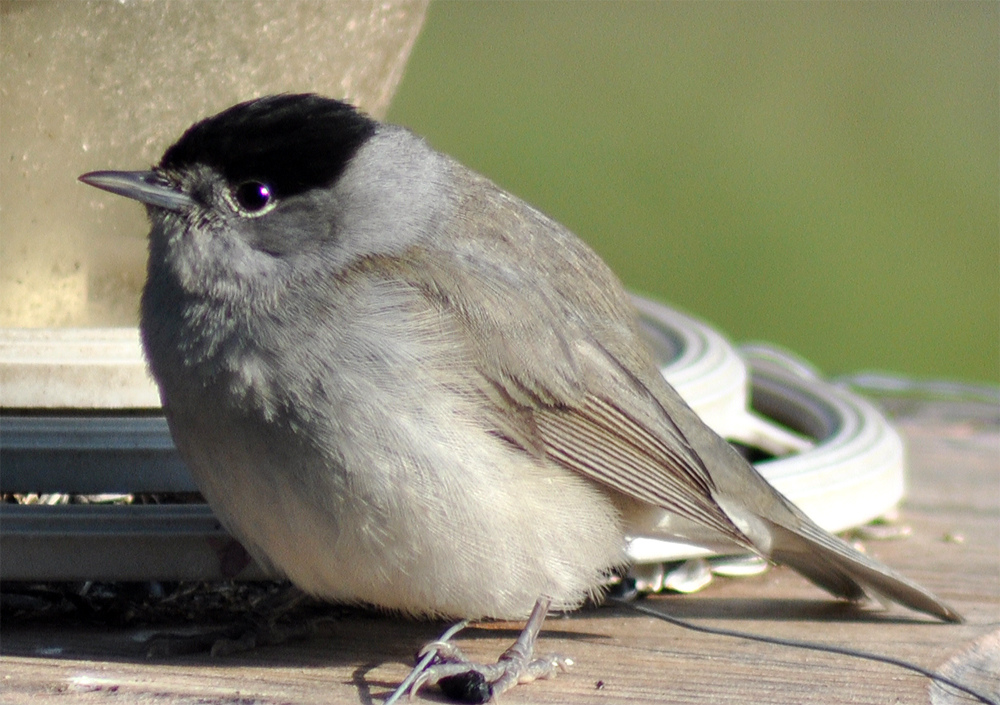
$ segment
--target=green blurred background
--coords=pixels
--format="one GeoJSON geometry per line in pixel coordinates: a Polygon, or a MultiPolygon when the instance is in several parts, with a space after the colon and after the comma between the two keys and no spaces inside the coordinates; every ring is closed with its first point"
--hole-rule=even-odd
{"type": "Polygon", "coordinates": [[[629,287],[672,303],[714,324],[734,340],[763,339],[789,347],[829,373],[877,369],[924,377],[1000,382],[1000,2],[754,3],[454,2],[434,1],[389,117],[569,226],[603,256],[629,287]]]}

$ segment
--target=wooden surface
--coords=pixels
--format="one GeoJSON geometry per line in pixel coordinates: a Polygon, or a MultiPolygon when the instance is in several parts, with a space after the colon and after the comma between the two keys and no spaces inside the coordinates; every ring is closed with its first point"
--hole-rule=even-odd
{"type": "MultiPolygon", "coordinates": [[[[892,401],[896,422],[908,442],[912,484],[900,518],[913,532],[906,540],[868,542],[866,550],[936,592],[968,618],[964,625],[939,624],[895,607],[887,612],[838,604],[789,570],[776,569],[755,578],[718,580],[701,593],[689,596],[658,596],[643,603],[700,624],[866,649],[970,678],[1000,694],[1000,409],[986,405],[892,401]]],[[[145,659],[141,632],[12,623],[0,627],[0,703],[184,703],[198,704],[379,703],[407,673],[415,650],[443,630],[446,624],[413,622],[363,613],[349,613],[323,625],[315,636],[227,657],[191,656],[145,659]]],[[[574,658],[574,669],[556,678],[519,687],[504,696],[504,702],[671,703],[928,703],[970,702],[930,689],[928,679],[888,666],[844,657],[691,632],[618,607],[604,607],[548,620],[539,648],[574,658]]],[[[464,632],[458,640],[471,657],[493,661],[515,636],[517,625],[489,624],[464,632]]],[[[439,701],[436,691],[422,697],[439,701]]]]}

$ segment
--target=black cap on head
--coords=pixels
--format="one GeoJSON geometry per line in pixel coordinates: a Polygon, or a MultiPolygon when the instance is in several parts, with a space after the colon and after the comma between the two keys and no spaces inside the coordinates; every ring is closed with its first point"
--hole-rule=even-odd
{"type": "Polygon", "coordinates": [[[266,182],[276,196],[284,197],[331,184],[337,179],[358,149],[375,131],[377,123],[347,103],[311,94],[280,94],[238,104],[189,128],[179,140],[165,152],[159,167],[168,170],[180,170],[201,163],[219,171],[230,183],[237,184],[250,180],[266,182]]]}

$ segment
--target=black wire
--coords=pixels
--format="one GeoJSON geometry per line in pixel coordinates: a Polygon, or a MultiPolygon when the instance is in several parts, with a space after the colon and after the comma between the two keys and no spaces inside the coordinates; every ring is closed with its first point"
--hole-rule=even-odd
{"type": "Polygon", "coordinates": [[[638,604],[617,598],[608,598],[609,601],[687,629],[715,635],[734,637],[776,645],[800,648],[854,657],[886,664],[909,670],[966,694],[987,705],[1000,705],[998,701],[968,686],[963,685],[943,675],[900,659],[850,648],[811,642],[761,635],[722,628],[701,626],[638,604]]]}

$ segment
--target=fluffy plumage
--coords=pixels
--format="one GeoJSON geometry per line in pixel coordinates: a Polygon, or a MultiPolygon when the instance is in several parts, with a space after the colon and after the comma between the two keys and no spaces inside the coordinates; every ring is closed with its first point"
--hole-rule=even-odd
{"type": "Polygon", "coordinates": [[[376,123],[335,101],[309,96],[280,96],[236,106],[191,128],[166,154],[156,173],[169,192],[184,194],[175,207],[167,194],[132,196],[152,203],[149,276],[142,303],[142,338],[176,443],[212,507],[255,556],[277,567],[310,593],[416,613],[472,617],[525,618],[540,595],[567,609],[600,590],[609,571],[622,563],[625,533],[684,538],[691,527],[715,544],[748,548],[796,569],[835,595],[857,600],[868,590],[949,621],[960,617],[926,590],[824,532],[767,484],[754,469],[700,421],[660,375],[638,335],[634,311],[619,281],[593,251],[563,227],[447,157],[404,129],[376,123]],[[250,205],[237,190],[250,179],[255,189],[250,205]]]}

